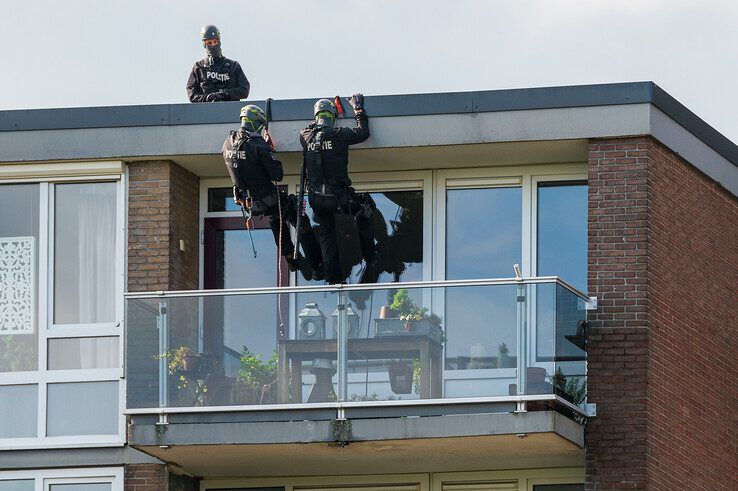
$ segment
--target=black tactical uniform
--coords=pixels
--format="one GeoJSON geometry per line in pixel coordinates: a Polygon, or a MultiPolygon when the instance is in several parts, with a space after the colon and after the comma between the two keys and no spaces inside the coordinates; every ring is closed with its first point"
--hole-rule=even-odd
{"type": "Polygon", "coordinates": [[[201,27],[200,34],[203,46],[208,56],[200,61],[196,62],[190,74],[187,84],[187,91],[190,102],[202,102],[235,101],[249,96],[250,85],[238,62],[224,57],[222,53],[220,33],[217,27],[212,24],[201,27]]]}
{"type": "MultiPolygon", "coordinates": [[[[300,139],[303,149],[304,162],[307,170],[307,185],[309,202],[312,208],[314,221],[319,225],[318,238],[322,254],[326,279],[329,284],[341,283],[346,280],[341,270],[336,241],[335,227],[335,214],[348,214],[356,217],[362,254],[366,262],[367,268],[374,268],[376,250],[370,210],[377,208],[370,196],[366,193],[357,194],[351,184],[348,174],[348,149],[350,145],[361,143],[369,138],[368,119],[362,108],[358,107],[355,117],[357,124],[356,128],[335,127],[323,125],[318,121],[311,124],[300,133],[300,139]]],[[[318,101],[315,111],[318,115],[318,105],[323,101],[318,101]]]]}
{"type": "MultiPolygon", "coordinates": [[[[279,246],[280,228],[282,232],[282,256],[293,258],[294,248],[289,231],[288,223],[295,225],[297,213],[297,201],[294,195],[287,196],[285,190],[278,190],[273,181],[281,181],[283,177],[282,163],[276,158],[261,134],[241,128],[237,131],[233,131],[225,141],[222,148],[222,153],[236,193],[250,198],[252,214],[260,216],[268,216],[276,244],[279,246]],[[282,213],[280,217],[280,206],[282,213]]],[[[320,277],[322,270],[319,247],[311,227],[305,227],[301,230],[300,239],[307,260],[316,276],[320,277]]],[[[291,269],[295,270],[298,264],[290,259],[291,269]]],[[[302,272],[309,277],[305,271],[302,272]]]]}
{"type": "Polygon", "coordinates": [[[190,102],[205,102],[209,93],[214,101],[235,101],[247,98],[249,94],[250,84],[238,62],[221,56],[217,58],[205,58],[195,63],[189,77],[187,85],[187,91],[190,102]]]}

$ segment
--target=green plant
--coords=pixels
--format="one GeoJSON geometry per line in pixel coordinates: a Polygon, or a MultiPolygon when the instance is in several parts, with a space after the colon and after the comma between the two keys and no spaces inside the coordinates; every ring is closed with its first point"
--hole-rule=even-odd
{"type": "Polygon", "coordinates": [[[244,346],[240,360],[240,368],[237,374],[237,380],[246,385],[252,386],[267,385],[273,383],[277,377],[277,354],[275,350],[266,362],[262,362],[262,355],[252,353],[248,347],[244,346]]]}
{"type": "Polygon", "coordinates": [[[398,316],[401,320],[405,321],[405,329],[410,330],[412,321],[426,318],[440,325],[443,321],[442,317],[435,314],[428,314],[430,310],[426,307],[419,307],[412,299],[408,293],[407,289],[401,288],[394,295],[390,307],[393,313],[398,316]]]}
{"type": "Polygon", "coordinates": [[[567,378],[562,371],[561,367],[557,367],[554,375],[550,377],[550,383],[555,387],[572,397],[572,401],[575,405],[579,406],[585,401],[587,393],[587,380],[581,377],[571,377],[567,378]]]}
{"type": "Polygon", "coordinates": [[[184,346],[180,346],[176,348],[170,348],[166,350],[161,354],[155,357],[157,359],[166,358],[167,360],[168,373],[171,375],[186,369],[190,360],[195,359],[199,359],[199,353],[197,353],[188,347],[184,346]]]}
{"type": "Polygon", "coordinates": [[[416,358],[412,360],[413,374],[413,390],[415,394],[419,394],[420,392],[421,369],[420,364],[420,359],[416,358]]]}
{"type": "Polygon", "coordinates": [[[557,367],[553,376],[550,377],[550,382],[553,386],[558,388],[564,391],[566,380],[566,378],[562,371],[561,367],[557,367]]]}
{"type": "Polygon", "coordinates": [[[507,355],[509,351],[509,350],[505,343],[504,342],[499,345],[498,346],[498,353],[501,355],[507,355]]]}
{"type": "Polygon", "coordinates": [[[36,343],[35,336],[21,335],[8,335],[0,337],[0,371],[5,372],[14,372],[35,370],[36,355],[34,347],[36,343]]]}
{"type": "Polygon", "coordinates": [[[587,393],[587,380],[579,377],[572,377],[567,380],[564,389],[564,391],[572,396],[575,405],[579,406],[585,401],[587,393]]]}

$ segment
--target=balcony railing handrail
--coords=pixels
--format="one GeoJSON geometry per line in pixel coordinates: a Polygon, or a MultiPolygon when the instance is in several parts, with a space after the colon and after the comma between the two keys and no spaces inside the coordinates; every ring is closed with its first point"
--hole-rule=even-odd
{"type": "Polygon", "coordinates": [[[319,292],[332,293],[363,290],[382,290],[398,288],[416,289],[421,288],[458,287],[508,285],[554,283],[558,284],[584,300],[589,302],[589,297],[558,276],[543,276],[537,277],[455,280],[439,280],[395,283],[355,284],[319,285],[315,286],[293,286],[224,289],[164,291],[148,292],[128,292],[123,294],[126,299],[153,299],[186,297],[231,296],[266,294],[278,294],[319,292]]]}

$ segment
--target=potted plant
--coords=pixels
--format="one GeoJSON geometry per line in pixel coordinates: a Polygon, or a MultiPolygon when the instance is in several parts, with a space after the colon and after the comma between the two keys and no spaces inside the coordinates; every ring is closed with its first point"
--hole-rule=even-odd
{"type": "Polygon", "coordinates": [[[203,406],[207,405],[208,387],[204,380],[199,380],[201,361],[201,354],[186,346],[181,346],[174,348],[169,348],[159,355],[155,356],[156,359],[166,358],[167,362],[167,370],[168,374],[177,376],[177,387],[180,391],[178,395],[180,403],[188,404],[192,404],[196,406],[203,406]]]}
{"type": "Polygon", "coordinates": [[[585,380],[580,377],[573,377],[567,378],[562,371],[561,367],[557,367],[554,375],[550,377],[551,383],[554,389],[555,394],[578,406],[582,404],[586,398],[587,386],[586,380],[585,380]]]}
{"type": "Polygon", "coordinates": [[[498,368],[512,368],[516,367],[516,363],[514,359],[508,355],[509,349],[503,341],[498,347],[498,351],[497,364],[498,368]]]}
{"type": "Polygon", "coordinates": [[[244,345],[240,361],[240,368],[236,377],[236,382],[233,388],[233,403],[237,405],[255,405],[272,403],[276,402],[277,360],[277,354],[275,350],[265,363],[262,359],[262,355],[253,353],[244,345]]]}
{"type": "Polygon", "coordinates": [[[443,342],[442,318],[434,314],[430,314],[427,307],[419,307],[408,294],[407,289],[398,289],[392,298],[389,308],[395,317],[375,319],[375,336],[384,336],[415,335],[427,336],[439,342],[443,342]]]}
{"type": "Polygon", "coordinates": [[[180,347],[167,349],[161,355],[157,356],[157,359],[166,358],[168,367],[169,374],[173,374],[179,372],[196,372],[200,367],[200,353],[195,352],[187,346],[178,346],[180,347]]]}
{"type": "Polygon", "coordinates": [[[415,375],[414,365],[406,361],[398,361],[389,366],[388,368],[391,390],[396,394],[408,394],[412,392],[415,375]]]}

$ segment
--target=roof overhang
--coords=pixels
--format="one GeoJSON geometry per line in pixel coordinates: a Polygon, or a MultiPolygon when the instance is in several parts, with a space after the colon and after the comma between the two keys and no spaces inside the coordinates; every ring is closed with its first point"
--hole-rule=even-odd
{"type": "MultiPolygon", "coordinates": [[[[444,147],[483,146],[475,158],[483,165],[490,165],[483,156],[495,161],[497,151],[507,148],[511,154],[523,153],[524,162],[548,144],[555,156],[541,161],[586,161],[585,143],[587,139],[651,135],[733,193],[738,194],[738,147],[651,82],[437,94],[399,95],[366,97],[372,135],[352,158],[352,170],[367,170],[373,161],[401,153],[412,160],[425,159],[424,168],[435,168],[435,156],[444,154],[444,147]],[[573,155],[571,142],[579,142],[578,153],[573,155]],[[365,169],[353,166],[359,160],[366,160],[365,169]],[[552,142],[565,142],[563,146],[551,145],[552,142]]],[[[236,116],[241,102],[226,103],[60,109],[0,112],[0,163],[114,159],[127,161],[167,158],[180,162],[202,176],[224,175],[219,156],[223,140],[238,123],[236,116]]],[[[312,110],[312,99],[273,101],[271,131],[282,156],[290,167],[300,160],[298,133],[307,123],[312,110]]]]}

